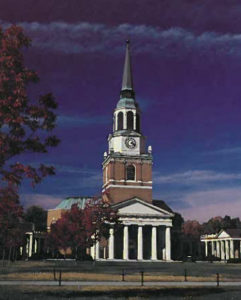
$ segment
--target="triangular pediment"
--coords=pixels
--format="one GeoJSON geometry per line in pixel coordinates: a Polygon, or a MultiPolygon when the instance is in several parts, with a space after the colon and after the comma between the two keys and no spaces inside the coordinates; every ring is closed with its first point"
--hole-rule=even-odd
{"type": "Polygon", "coordinates": [[[228,238],[231,236],[224,230],[223,230],[218,234],[218,238],[228,238]]]}
{"type": "Polygon", "coordinates": [[[173,217],[173,214],[165,210],[146,202],[138,198],[131,198],[133,199],[126,200],[122,202],[113,205],[113,208],[118,209],[118,214],[122,216],[134,215],[135,216],[142,216],[149,217],[147,216],[158,217],[164,217],[168,218],[173,217]]]}

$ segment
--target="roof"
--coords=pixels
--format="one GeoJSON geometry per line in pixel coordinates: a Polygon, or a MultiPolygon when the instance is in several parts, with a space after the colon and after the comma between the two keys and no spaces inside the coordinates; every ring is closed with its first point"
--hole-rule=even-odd
{"type": "Polygon", "coordinates": [[[128,108],[132,109],[134,108],[138,108],[138,104],[136,102],[133,98],[122,98],[118,101],[117,105],[117,109],[124,107],[124,108],[128,108]]]}
{"type": "Polygon", "coordinates": [[[143,215],[146,217],[151,215],[160,217],[169,218],[173,217],[175,215],[171,212],[167,211],[167,210],[160,207],[154,205],[137,197],[135,197],[116,203],[112,205],[113,208],[118,210],[118,213],[126,215],[135,215],[139,216],[143,215]]]}
{"type": "Polygon", "coordinates": [[[153,205],[165,210],[169,212],[173,213],[172,209],[162,200],[152,200],[152,203],[153,205]]]}
{"type": "Polygon", "coordinates": [[[236,238],[240,238],[241,236],[241,229],[226,229],[222,230],[224,231],[230,235],[231,237],[236,238]]]}
{"type": "Polygon", "coordinates": [[[83,209],[87,203],[93,199],[93,197],[85,196],[81,196],[77,197],[68,197],[61,201],[55,209],[71,209],[71,208],[73,204],[77,204],[79,208],[83,209]]]}
{"type": "Polygon", "coordinates": [[[237,229],[231,228],[227,229],[222,229],[217,233],[210,234],[206,234],[201,236],[201,240],[210,239],[210,240],[214,239],[231,238],[241,238],[241,228],[235,228],[237,229]]]}
{"type": "Polygon", "coordinates": [[[133,86],[132,73],[131,66],[130,49],[130,43],[128,40],[126,43],[126,50],[125,59],[123,75],[122,84],[122,90],[133,90],[133,86]]]}

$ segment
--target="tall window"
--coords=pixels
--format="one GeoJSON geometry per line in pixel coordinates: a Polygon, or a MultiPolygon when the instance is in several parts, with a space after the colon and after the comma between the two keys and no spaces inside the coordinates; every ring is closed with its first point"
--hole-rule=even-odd
{"type": "Polygon", "coordinates": [[[135,166],[133,165],[128,165],[126,169],[126,179],[129,180],[135,180],[135,166]]]}
{"type": "Polygon", "coordinates": [[[128,113],[127,111],[127,128],[128,130],[132,130],[133,128],[133,112],[129,111],[128,113]]]}
{"type": "Polygon", "coordinates": [[[123,130],[123,113],[121,112],[118,113],[117,122],[117,130],[123,130]]]}
{"type": "Polygon", "coordinates": [[[139,132],[140,132],[140,118],[139,114],[136,114],[136,131],[139,132]]]}

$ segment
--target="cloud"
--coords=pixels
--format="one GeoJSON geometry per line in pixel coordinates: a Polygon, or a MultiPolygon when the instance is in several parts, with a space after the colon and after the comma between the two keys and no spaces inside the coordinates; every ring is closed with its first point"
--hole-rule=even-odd
{"type": "Polygon", "coordinates": [[[107,124],[111,123],[111,119],[107,116],[100,115],[98,116],[73,116],[61,115],[57,118],[57,122],[58,126],[65,127],[84,127],[92,125],[96,125],[107,124]]]}
{"type": "Polygon", "coordinates": [[[206,155],[216,155],[217,153],[217,155],[221,154],[219,155],[234,154],[239,154],[240,156],[241,152],[241,147],[231,147],[233,148],[228,148],[220,149],[212,151],[210,151],[203,154],[206,155]]]}
{"type": "MultiPolygon", "coordinates": [[[[67,54],[82,53],[102,53],[115,54],[123,52],[123,41],[129,38],[134,41],[135,53],[160,54],[164,56],[176,57],[189,56],[192,52],[203,56],[212,54],[216,57],[221,56],[241,56],[241,34],[237,33],[235,34],[211,32],[195,33],[179,27],[173,27],[164,30],[158,27],[143,25],[121,24],[117,26],[109,26],[102,24],[84,22],[80,23],[53,22],[49,23],[28,22],[19,22],[18,25],[22,26],[29,36],[32,37],[34,47],[45,51],[58,52],[67,54]]],[[[0,25],[6,27],[11,24],[0,21],[0,25]]]]}
{"type": "Polygon", "coordinates": [[[155,183],[160,184],[185,184],[192,185],[196,183],[209,182],[217,182],[224,181],[237,180],[241,180],[241,174],[239,173],[224,173],[206,170],[191,170],[181,173],[176,173],[165,176],[156,176],[155,179],[155,183]]]}
{"type": "Polygon", "coordinates": [[[179,208],[179,212],[183,215],[185,219],[195,219],[201,221],[201,222],[206,221],[212,217],[218,216],[218,215],[222,216],[229,215],[232,217],[241,217],[241,188],[225,188],[221,189],[217,189],[206,191],[202,191],[194,192],[182,197],[181,201],[186,202],[187,206],[186,208],[179,208]]]}
{"type": "Polygon", "coordinates": [[[33,205],[36,205],[41,207],[45,209],[48,209],[56,207],[63,199],[65,197],[60,196],[56,196],[45,194],[37,194],[31,193],[33,194],[24,194],[20,195],[21,203],[24,207],[25,208],[27,208],[33,205]]]}

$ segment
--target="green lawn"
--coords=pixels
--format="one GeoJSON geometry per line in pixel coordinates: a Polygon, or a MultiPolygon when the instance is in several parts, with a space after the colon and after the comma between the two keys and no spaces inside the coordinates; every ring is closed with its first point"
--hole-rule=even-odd
{"type": "MultiPolygon", "coordinates": [[[[62,269],[62,280],[115,280],[120,281],[122,277],[122,270],[124,270],[126,280],[131,281],[140,279],[140,271],[144,271],[144,277],[146,281],[153,280],[163,281],[168,280],[172,281],[179,280],[184,280],[184,270],[187,270],[187,280],[215,280],[216,273],[220,273],[220,280],[241,280],[241,265],[237,264],[195,263],[148,263],[130,262],[126,263],[114,262],[86,262],[64,261],[53,262],[48,261],[36,262],[32,261],[15,262],[5,267],[0,266],[0,279],[16,279],[53,280],[53,270],[56,269],[56,277],[58,277],[58,270],[62,269]]],[[[158,287],[112,287],[98,286],[80,287],[64,286],[60,287],[56,286],[22,286],[0,286],[0,299],[18,300],[41,299],[93,299],[97,300],[106,299],[130,299],[134,300],[141,299],[209,299],[213,300],[226,299],[240,299],[241,288],[216,287],[204,288],[192,288],[188,287],[184,288],[158,287]]]]}
{"type": "Polygon", "coordinates": [[[212,300],[231,299],[240,299],[240,289],[226,288],[163,288],[141,287],[137,288],[131,287],[124,287],[122,288],[118,287],[114,288],[106,287],[97,287],[99,288],[87,287],[82,288],[74,287],[55,287],[17,286],[19,287],[6,286],[4,287],[0,287],[0,300],[30,300],[37,299],[47,300],[76,299],[96,299],[94,300],[127,299],[133,300],[142,299],[195,299],[208,299],[212,300]]]}
{"type": "Polygon", "coordinates": [[[44,261],[40,262],[30,261],[23,261],[21,262],[11,263],[10,265],[4,267],[0,266],[0,276],[7,275],[13,273],[51,273],[52,275],[54,269],[63,271],[63,274],[68,273],[104,274],[108,277],[111,277],[121,276],[123,270],[128,275],[139,274],[141,270],[147,275],[171,276],[184,277],[184,270],[186,270],[188,277],[215,277],[218,272],[221,278],[224,278],[232,280],[241,280],[241,264],[205,263],[178,263],[174,262],[170,263],[148,263],[130,262],[126,263],[114,262],[86,262],[64,261],[52,262],[54,261],[44,261]]]}

